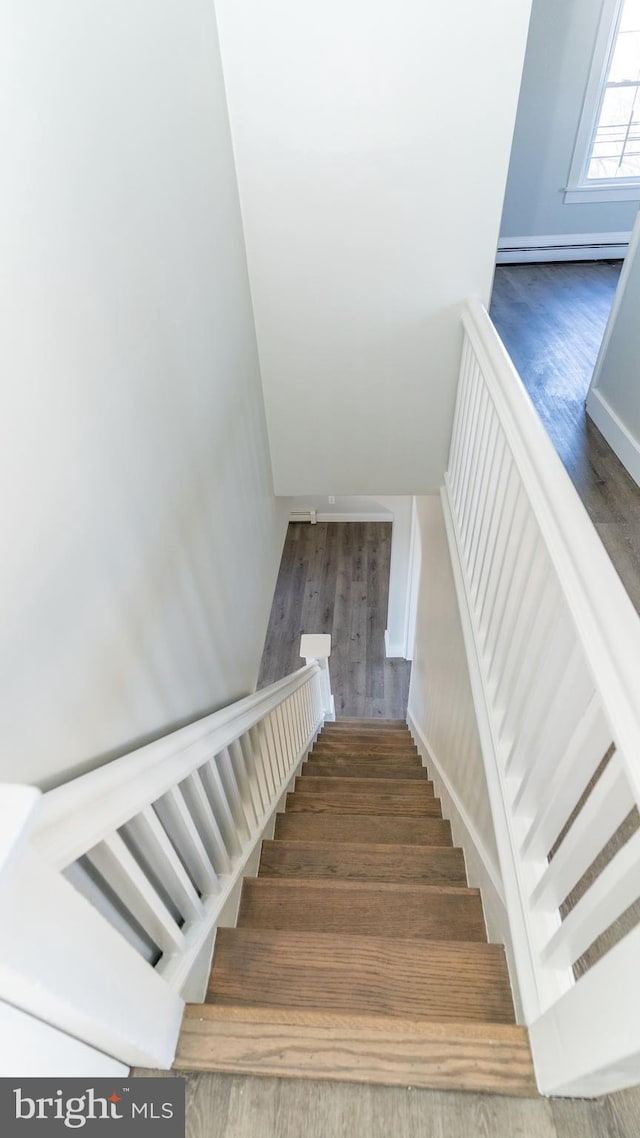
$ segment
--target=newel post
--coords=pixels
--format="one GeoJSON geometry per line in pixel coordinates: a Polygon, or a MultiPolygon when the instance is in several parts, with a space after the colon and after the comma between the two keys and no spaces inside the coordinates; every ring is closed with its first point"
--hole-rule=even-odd
{"type": "Polygon", "coordinates": [[[328,660],[331,653],[331,636],[327,634],[302,634],[300,644],[300,655],[305,658],[306,664],[317,663],[321,669],[321,690],[325,719],[333,721],[335,717],[335,707],[334,698],[332,694],[328,660]]]}

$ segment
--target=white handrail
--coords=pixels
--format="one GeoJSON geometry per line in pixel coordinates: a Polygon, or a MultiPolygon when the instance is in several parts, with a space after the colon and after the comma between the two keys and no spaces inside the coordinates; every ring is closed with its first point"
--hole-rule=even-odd
{"type": "Polygon", "coordinates": [[[44,794],[32,841],[43,857],[58,868],[64,868],[110,832],[117,829],[149,803],[159,798],[171,787],[185,778],[211,755],[218,753],[257,723],[320,671],[319,665],[311,663],[279,681],[228,706],[54,789],[44,794]]]}
{"type": "Polygon", "coordinates": [[[619,842],[601,877],[590,868],[626,816],[640,803],[640,621],[481,303],[471,299],[463,314],[464,338],[459,387],[443,500],[499,853],[520,997],[531,1036],[540,1088],[546,1093],[590,1095],[640,1082],[640,1023],[626,1023],[619,989],[636,983],[636,977],[619,966],[629,952],[583,955],[603,934],[631,937],[625,911],[640,895],[640,841],[619,842]],[[578,882],[582,882],[579,901],[568,900],[578,882]]]}

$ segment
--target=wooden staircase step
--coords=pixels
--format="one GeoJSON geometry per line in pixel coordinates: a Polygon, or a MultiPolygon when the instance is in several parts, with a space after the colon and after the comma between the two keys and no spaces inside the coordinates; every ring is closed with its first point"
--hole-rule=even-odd
{"type": "Polygon", "coordinates": [[[377,736],[373,738],[361,738],[350,735],[340,738],[325,738],[321,734],[313,745],[312,753],[331,753],[347,749],[352,753],[374,754],[387,752],[399,755],[417,755],[417,747],[409,739],[404,737],[392,738],[388,737],[383,739],[377,736]]]}
{"type": "MultiPolygon", "coordinates": [[[[286,800],[286,811],[293,813],[305,812],[316,813],[326,813],[392,815],[442,818],[440,799],[431,795],[423,797],[417,795],[413,791],[393,794],[389,789],[368,791],[364,790],[345,791],[339,795],[331,793],[288,793],[286,800]]],[[[392,780],[385,780],[385,787],[394,787],[392,780]]],[[[411,784],[412,789],[419,784],[411,784]]]]}
{"type": "Polygon", "coordinates": [[[349,730],[349,731],[361,729],[368,730],[399,730],[408,731],[408,726],[405,720],[401,719],[373,719],[343,718],[342,717],[332,721],[326,721],[323,727],[323,731],[332,732],[339,730],[349,730]]]}
{"type": "Polygon", "coordinates": [[[456,1022],[512,1023],[515,1019],[503,947],[495,944],[432,941],[241,928],[218,928],[206,1002],[219,1004],[268,1006],[348,1012],[456,1022]]]}
{"type": "Polygon", "coordinates": [[[356,733],[347,731],[327,733],[323,731],[316,737],[316,744],[337,745],[351,745],[357,748],[371,745],[388,746],[392,749],[412,748],[415,744],[413,739],[409,732],[401,732],[397,731],[384,733],[380,732],[360,732],[356,733]]]}
{"type": "Polygon", "coordinates": [[[348,751],[344,751],[320,754],[310,753],[305,761],[305,765],[319,763],[325,764],[329,763],[337,766],[346,764],[371,769],[377,766],[392,767],[401,770],[427,769],[422,767],[420,756],[415,754],[405,756],[387,752],[374,755],[348,751]]]}
{"type": "Polygon", "coordinates": [[[486,934],[479,890],[457,887],[372,882],[328,881],[260,877],[244,879],[237,928],[274,929],[306,932],[343,933],[383,937],[486,942],[486,934]]]}
{"type": "Polygon", "coordinates": [[[329,758],[325,763],[318,760],[305,762],[301,770],[301,776],[308,777],[359,779],[367,778],[380,779],[394,779],[426,781],[428,777],[426,769],[420,766],[393,764],[385,765],[378,763],[369,765],[362,763],[349,764],[329,758]]]}
{"type": "Polygon", "coordinates": [[[452,846],[450,822],[441,818],[374,815],[311,813],[277,814],[274,837],[278,841],[318,841],[325,842],[392,844],[422,846],[452,846]]]}
{"type": "Polygon", "coordinates": [[[425,1022],[413,1019],[393,1019],[313,1011],[281,1011],[277,1009],[226,1007],[207,1005],[187,1005],[173,1068],[178,1069],[347,1081],[535,1097],[537,1092],[526,1029],[512,1025],[425,1022]]]}
{"type": "Polygon", "coordinates": [[[379,778],[345,777],[339,778],[307,774],[295,778],[295,792],[324,795],[328,794],[343,797],[343,795],[364,793],[368,795],[379,794],[390,800],[409,796],[416,800],[435,797],[433,783],[428,780],[406,780],[399,778],[390,779],[379,778]]]}
{"type": "Polygon", "coordinates": [[[259,872],[260,878],[294,878],[386,882],[455,886],[466,886],[467,882],[463,851],[445,844],[436,847],[393,844],[363,844],[334,841],[276,841],[263,841],[259,872]]]}

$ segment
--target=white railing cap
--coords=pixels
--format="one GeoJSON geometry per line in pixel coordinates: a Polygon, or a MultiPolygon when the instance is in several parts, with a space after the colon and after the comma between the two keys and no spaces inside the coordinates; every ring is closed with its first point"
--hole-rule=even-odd
{"type": "Polygon", "coordinates": [[[55,788],[44,795],[34,829],[33,843],[50,864],[63,868],[158,798],[266,716],[321,669],[319,664],[311,663],[282,679],[216,712],[55,788]]]}
{"type": "Polygon", "coordinates": [[[331,654],[331,634],[302,634],[300,644],[300,656],[308,660],[329,658],[331,654]]]}

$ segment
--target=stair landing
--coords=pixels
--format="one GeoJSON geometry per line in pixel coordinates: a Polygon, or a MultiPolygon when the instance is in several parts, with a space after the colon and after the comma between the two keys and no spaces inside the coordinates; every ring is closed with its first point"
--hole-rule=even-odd
{"type": "Polygon", "coordinates": [[[479,891],[468,888],[462,851],[453,847],[450,830],[405,723],[348,720],[324,726],[277,821],[273,841],[264,841],[258,877],[245,879],[236,929],[218,930],[206,1003],[187,1006],[174,1067],[180,1070],[201,1070],[342,1080],[532,1096],[537,1094],[526,1030],[516,1025],[503,946],[487,943],[479,891]]]}

